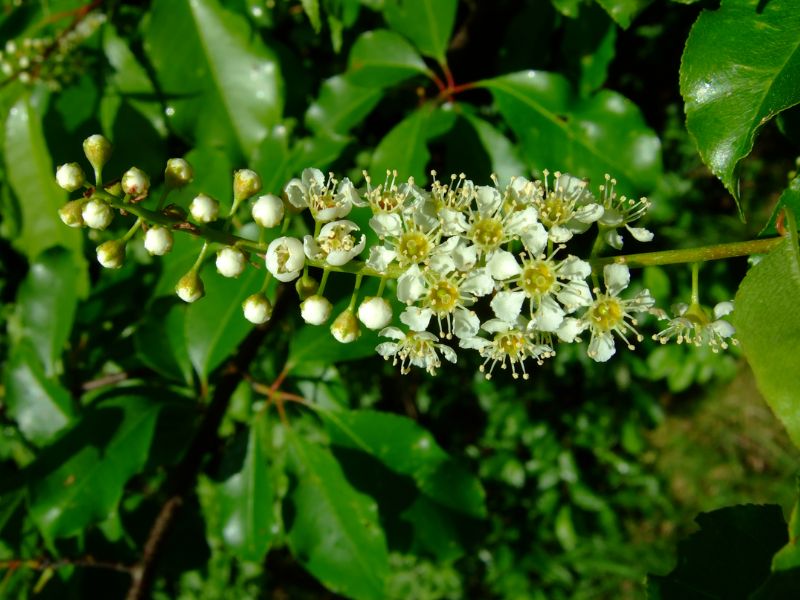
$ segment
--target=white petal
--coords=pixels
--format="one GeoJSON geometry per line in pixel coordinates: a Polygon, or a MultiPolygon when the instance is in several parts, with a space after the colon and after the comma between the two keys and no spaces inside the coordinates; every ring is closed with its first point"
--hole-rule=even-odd
{"type": "Polygon", "coordinates": [[[375,349],[377,353],[385,358],[388,358],[395,355],[398,350],[398,344],[394,342],[385,342],[378,345],[375,349]]]}
{"type": "Polygon", "coordinates": [[[498,281],[502,281],[521,274],[522,270],[515,257],[511,252],[504,250],[496,250],[491,255],[487,263],[487,267],[493,278],[498,281]]]}
{"type": "Polygon", "coordinates": [[[497,318],[513,324],[520,315],[522,304],[525,298],[525,293],[517,291],[504,291],[498,293],[492,300],[490,304],[497,318]]]}
{"type": "Polygon", "coordinates": [[[481,215],[486,215],[490,216],[494,215],[502,202],[502,198],[499,192],[495,187],[489,186],[476,186],[476,204],[481,215]]]}
{"type": "Polygon", "coordinates": [[[608,229],[603,234],[603,238],[606,243],[610,246],[618,250],[623,247],[623,240],[619,232],[615,229],[608,229]]]}
{"type": "Polygon", "coordinates": [[[459,338],[459,347],[466,349],[471,349],[480,350],[492,344],[489,340],[483,338],[477,337],[473,337],[469,338],[459,338]]]}
{"type": "Polygon", "coordinates": [[[719,303],[715,306],[713,310],[714,318],[718,319],[731,313],[734,309],[734,305],[732,301],[725,301],[719,303]]]}
{"type": "Polygon", "coordinates": [[[370,254],[366,264],[370,268],[380,273],[384,273],[396,256],[396,252],[394,250],[390,250],[382,246],[372,246],[370,249],[370,254]]]}
{"type": "Polygon", "coordinates": [[[421,332],[426,330],[432,317],[433,311],[428,308],[421,308],[413,306],[408,306],[400,316],[400,321],[409,327],[411,330],[421,332]]]}
{"type": "Polygon", "coordinates": [[[560,340],[569,343],[574,342],[577,336],[585,330],[586,326],[585,322],[580,319],[572,317],[568,317],[563,320],[561,325],[556,332],[556,334],[560,340]]]}
{"type": "Polygon", "coordinates": [[[568,312],[572,312],[579,307],[591,305],[593,301],[591,291],[587,283],[582,281],[571,281],[564,285],[557,295],[557,299],[562,303],[568,312]]]}
{"type": "Polygon", "coordinates": [[[723,338],[729,338],[733,336],[736,332],[734,326],[727,321],[719,319],[721,320],[715,321],[707,326],[707,329],[719,336],[723,338]]]}
{"type": "Polygon", "coordinates": [[[378,334],[382,337],[387,337],[391,339],[400,340],[405,339],[406,335],[403,331],[398,328],[393,326],[389,326],[381,330],[378,334]]]}
{"type": "Polygon", "coordinates": [[[494,318],[496,319],[491,319],[483,323],[482,328],[486,331],[490,333],[500,333],[508,331],[512,328],[512,325],[508,322],[501,319],[494,318]]]}
{"type": "Polygon", "coordinates": [[[599,220],[604,214],[604,208],[601,204],[592,203],[580,207],[575,213],[573,218],[584,223],[592,223],[599,220]]]}
{"type": "Polygon", "coordinates": [[[591,275],[591,267],[589,263],[580,259],[574,255],[570,255],[561,262],[558,269],[558,273],[560,277],[575,279],[585,279],[591,275]]]}
{"type": "Polygon", "coordinates": [[[593,335],[589,345],[589,350],[588,355],[597,362],[607,362],[615,353],[614,339],[610,332],[607,332],[599,335],[593,335]]]}
{"type": "MultiPolygon", "coordinates": [[[[542,224],[538,222],[520,235],[522,241],[529,253],[530,253],[534,256],[541,254],[547,245],[548,237],[548,233],[542,224]]],[[[569,235],[568,240],[571,235],[572,234],[567,231],[569,235]]]]}
{"type": "Polygon", "coordinates": [[[395,213],[380,213],[370,219],[369,224],[375,233],[380,237],[384,237],[388,236],[397,237],[401,236],[403,232],[401,216],[395,213]]]}
{"type": "Polygon", "coordinates": [[[604,266],[604,280],[608,293],[614,296],[627,287],[630,281],[630,273],[627,266],[619,263],[614,263],[604,266]]]}
{"type": "Polygon", "coordinates": [[[629,227],[628,225],[627,229],[636,240],[642,242],[649,242],[653,240],[654,236],[652,232],[645,228],[641,227],[629,227]]]}
{"type": "Polygon", "coordinates": [[[450,362],[454,364],[457,362],[457,354],[453,349],[446,345],[443,344],[438,346],[438,347],[441,352],[443,357],[450,362]]]}
{"type": "Polygon", "coordinates": [[[485,268],[481,268],[472,272],[465,278],[460,287],[461,291],[471,294],[477,297],[488,295],[494,290],[494,281],[485,268]]]}
{"type": "Polygon", "coordinates": [[[457,235],[465,232],[468,228],[467,216],[462,212],[447,208],[443,208],[439,213],[443,233],[448,236],[457,235]]]}
{"type": "Polygon", "coordinates": [[[476,336],[480,328],[480,320],[474,312],[466,309],[460,308],[455,311],[453,322],[453,333],[459,338],[468,338],[476,336]]]}
{"type": "Polygon", "coordinates": [[[322,251],[313,236],[309,235],[304,235],[303,246],[305,255],[310,259],[315,260],[322,255],[322,251]]]}
{"type": "Polygon", "coordinates": [[[397,299],[404,303],[413,303],[425,292],[424,279],[418,265],[412,265],[409,269],[398,278],[397,291],[397,299]]]}
{"type": "Polygon", "coordinates": [[[461,243],[452,251],[451,256],[457,269],[461,271],[466,271],[472,269],[477,261],[477,248],[473,245],[465,243],[461,243]]]}
{"type": "Polygon", "coordinates": [[[341,266],[345,264],[361,253],[365,246],[366,240],[366,236],[362,234],[360,241],[351,249],[347,251],[336,251],[332,252],[327,256],[326,261],[329,264],[333,266],[341,266]]]}
{"type": "Polygon", "coordinates": [[[284,190],[289,201],[295,208],[303,208],[307,207],[307,187],[297,178],[293,178],[285,186],[284,190]]]}
{"type": "Polygon", "coordinates": [[[550,295],[543,297],[535,315],[535,326],[537,330],[545,332],[555,332],[561,324],[564,318],[564,311],[550,295]]]}
{"type": "Polygon", "coordinates": [[[434,254],[429,261],[429,268],[434,271],[442,275],[446,275],[456,269],[455,262],[451,255],[442,253],[440,254],[434,254]]]}
{"type": "Polygon", "coordinates": [[[551,228],[549,232],[549,237],[553,242],[558,243],[564,243],[570,240],[574,235],[572,231],[566,227],[558,225],[551,228]]]}
{"type": "Polygon", "coordinates": [[[535,208],[528,207],[520,211],[516,211],[509,216],[505,222],[504,230],[510,235],[521,236],[531,228],[535,227],[537,223],[538,214],[535,208]]]}

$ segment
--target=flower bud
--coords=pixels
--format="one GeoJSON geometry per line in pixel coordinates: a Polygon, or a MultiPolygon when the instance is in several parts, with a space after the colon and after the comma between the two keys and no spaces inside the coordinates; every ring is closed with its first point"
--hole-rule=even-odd
{"type": "Polygon", "coordinates": [[[315,294],[319,287],[319,283],[313,278],[305,274],[295,282],[295,287],[300,299],[303,300],[315,294]]]}
{"type": "Polygon", "coordinates": [[[83,204],[82,215],[84,223],[90,228],[103,230],[109,226],[113,219],[113,210],[106,201],[94,198],[83,204]]]}
{"type": "Polygon", "coordinates": [[[124,241],[120,240],[110,240],[99,245],[96,250],[98,262],[105,268],[114,269],[120,268],[124,262],[126,245],[124,241]]]}
{"type": "Polygon", "coordinates": [[[84,226],[84,222],[82,214],[84,202],[83,200],[75,200],[68,202],[59,209],[59,216],[64,223],[70,227],[78,228],[84,226]]]}
{"type": "Polygon", "coordinates": [[[201,193],[194,198],[190,205],[190,212],[192,217],[197,221],[203,223],[207,223],[215,221],[218,217],[219,211],[219,203],[208,195],[201,193]]]}
{"type": "Polygon", "coordinates": [[[159,226],[153,226],[146,232],[144,240],[144,246],[149,254],[159,256],[165,255],[171,251],[173,244],[173,236],[171,231],[167,228],[159,226]]]}
{"type": "Polygon", "coordinates": [[[225,277],[238,277],[243,272],[246,265],[246,256],[239,250],[232,247],[225,247],[217,253],[216,266],[219,273],[225,277]]]}
{"type": "Polygon", "coordinates": [[[112,149],[111,143],[103,135],[95,134],[85,139],[83,143],[83,147],[85,155],[95,171],[96,174],[102,171],[103,166],[107,163],[111,155],[112,149]]]}
{"type": "Polygon", "coordinates": [[[57,168],[56,179],[59,186],[68,192],[72,192],[82,187],[85,182],[85,175],[83,170],[78,163],[66,163],[57,168]]]}
{"type": "Polygon", "coordinates": [[[305,264],[305,256],[303,244],[300,240],[292,237],[281,237],[272,241],[268,247],[265,259],[266,266],[270,273],[278,280],[282,282],[287,282],[292,281],[298,278],[305,264]]]}
{"type": "Polygon", "coordinates": [[[123,174],[121,181],[122,190],[127,194],[136,197],[146,195],[150,186],[150,179],[147,173],[136,167],[132,167],[123,174]]]}
{"type": "Polygon", "coordinates": [[[337,341],[344,344],[353,342],[359,337],[361,333],[358,321],[350,308],[346,310],[339,314],[332,324],[330,329],[333,336],[337,341]]]}
{"type": "Polygon", "coordinates": [[[369,330],[379,330],[387,326],[390,322],[392,318],[392,309],[390,304],[386,299],[379,297],[367,297],[360,305],[358,311],[358,318],[369,330]]]}
{"type": "Polygon", "coordinates": [[[192,181],[193,177],[193,169],[189,163],[184,159],[180,158],[172,158],[167,161],[165,172],[165,183],[168,189],[178,189],[183,187],[192,181]]]}
{"type": "Polygon", "coordinates": [[[272,312],[272,305],[263,293],[257,293],[246,298],[242,305],[245,319],[254,324],[262,324],[266,322],[271,318],[272,312]]]}
{"type": "Polygon", "coordinates": [[[202,281],[195,270],[191,270],[182,277],[178,282],[175,288],[176,293],[182,301],[189,303],[193,303],[204,296],[204,286],[202,281]]]}
{"type": "Polygon", "coordinates": [[[252,216],[254,221],[262,227],[269,228],[277,226],[282,220],[284,216],[284,208],[283,201],[275,195],[267,194],[259,197],[252,206],[252,216]]]}
{"type": "Polygon", "coordinates": [[[301,316],[306,323],[313,325],[321,325],[329,318],[332,308],[331,304],[325,297],[317,295],[313,295],[303,301],[300,306],[301,310],[301,316]]]}
{"type": "Polygon", "coordinates": [[[261,178],[256,172],[249,169],[243,169],[235,172],[233,184],[234,200],[239,201],[249,198],[260,191],[262,186],[261,178]]]}

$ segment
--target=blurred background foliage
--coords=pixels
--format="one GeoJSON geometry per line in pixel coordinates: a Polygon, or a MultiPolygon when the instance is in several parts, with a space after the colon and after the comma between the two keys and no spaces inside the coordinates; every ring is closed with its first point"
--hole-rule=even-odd
{"type": "MultiPolygon", "coordinates": [[[[171,255],[155,261],[134,243],[122,270],[101,270],[93,258],[95,244],[125,231],[119,218],[109,232],[84,234],[61,225],[56,210],[68,197],[53,181],[55,165],[79,160],[82,139],[101,131],[116,145],[108,174],[139,165],[156,179],[168,156],[185,156],[195,166],[195,182],[173,200],[184,207],[201,190],[229,203],[231,171],[248,166],[259,172],[269,193],[310,165],[361,180],[364,169],[379,181],[388,167],[424,183],[431,168],[445,175],[464,172],[477,183],[558,169],[597,181],[610,171],[624,193],[652,198],[648,227],[657,233],[653,248],[679,248],[752,238],[762,229],[795,167],[799,136],[796,109],[764,127],[752,155],[741,164],[739,205],[705,165],[686,130],[678,74],[685,41],[701,10],[715,8],[715,2],[624,0],[269,0],[159,0],[140,2],[4,1],[0,15],[1,64],[0,267],[2,387],[0,391],[0,561],[0,597],[47,598],[124,597],[132,579],[125,569],[87,567],[140,564],[154,519],[181,479],[236,348],[253,334],[238,305],[261,284],[258,270],[231,281],[205,270],[207,298],[188,307],[174,300],[172,288],[200,251],[196,239],[179,238],[171,255]]],[[[642,598],[646,572],[666,573],[675,563],[675,541],[692,530],[696,513],[740,502],[792,504],[798,453],[765,405],[741,356],[646,342],[636,353],[622,353],[601,368],[570,347],[522,384],[504,376],[486,382],[468,359],[432,378],[415,373],[405,377],[374,355],[375,335],[342,348],[322,329],[301,325],[290,289],[272,296],[279,308],[227,403],[218,431],[210,436],[152,574],[155,598],[642,598]],[[263,393],[271,384],[312,404],[279,403],[289,429],[263,393]]],[[[702,271],[702,301],[709,305],[732,298],[748,264],[741,259],[707,264],[702,271]]],[[[662,301],[688,301],[689,269],[651,267],[641,281],[662,301]]],[[[329,291],[345,302],[350,279],[332,276],[329,291]]],[[[306,233],[307,224],[295,219],[293,233],[306,233]]]]}

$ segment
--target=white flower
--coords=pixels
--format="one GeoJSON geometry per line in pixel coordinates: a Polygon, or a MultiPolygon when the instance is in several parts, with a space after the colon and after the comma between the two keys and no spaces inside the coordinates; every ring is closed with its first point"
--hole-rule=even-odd
{"type": "Polygon", "coordinates": [[[135,197],[139,197],[147,194],[150,186],[150,179],[147,173],[136,167],[132,167],[123,174],[121,181],[122,190],[127,194],[135,197]]]}
{"type": "Polygon", "coordinates": [[[391,322],[392,316],[392,309],[390,304],[386,299],[379,297],[367,297],[362,302],[358,310],[358,318],[369,330],[378,330],[384,328],[391,322]]]}
{"type": "Polygon", "coordinates": [[[461,339],[459,345],[464,348],[477,349],[485,360],[479,369],[490,380],[494,369],[499,362],[501,370],[510,366],[513,378],[518,378],[521,372],[522,378],[527,380],[529,376],[525,367],[525,360],[532,359],[541,365],[543,360],[555,354],[551,346],[544,344],[535,343],[533,336],[528,332],[524,319],[519,319],[513,324],[501,319],[493,319],[484,323],[480,328],[492,335],[491,339],[475,336],[461,339]],[[519,367],[520,373],[516,372],[519,367]]]}
{"type": "MultiPolygon", "coordinates": [[[[653,335],[653,339],[663,344],[674,337],[679,345],[684,342],[698,346],[708,345],[714,353],[729,348],[729,343],[735,345],[739,342],[734,338],[735,328],[729,321],[723,318],[733,312],[733,303],[729,301],[717,303],[713,310],[713,321],[708,315],[706,310],[698,304],[688,305],[683,302],[672,307],[674,317],[669,322],[668,326],[657,334],[653,335]]],[[[652,309],[653,313],[663,320],[668,318],[665,312],[659,309],[652,309]]]]}
{"type": "Polygon", "coordinates": [[[622,236],[618,233],[617,228],[624,226],[637,241],[648,242],[654,238],[653,233],[643,227],[632,227],[628,224],[637,220],[645,214],[652,204],[647,198],[643,197],[638,200],[630,199],[625,196],[618,196],[615,190],[616,180],[606,173],[605,178],[606,183],[599,188],[602,194],[602,201],[604,208],[604,213],[598,222],[600,226],[604,241],[614,248],[621,249],[623,245],[622,236]]]}
{"type": "MultiPolygon", "coordinates": [[[[372,184],[372,179],[366,171],[362,171],[367,187],[365,199],[376,216],[400,212],[405,208],[409,198],[418,197],[421,193],[414,183],[413,177],[409,177],[407,183],[403,183],[398,186],[396,182],[398,174],[396,170],[392,171],[387,170],[385,181],[373,189],[372,184]]],[[[376,229],[376,233],[381,234],[376,229]]]]}
{"type": "Polygon", "coordinates": [[[412,365],[422,368],[434,376],[441,363],[438,352],[448,361],[455,363],[457,359],[455,351],[450,347],[440,343],[435,335],[426,331],[410,331],[406,333],[395,327],[387,327],[380,332],[381,336],[390,338],[397,341],[380,343],[375,350],[387,360],[392,357],[394,365],[400,364],[401,373],[408,374],[412,365]]]}
{"type": "Polygon", "coordinates": [[[272,305],[263,293],[257,293],[251,295],[246,298],[242,305],[244,316],[246,320],[254,324],[262,324],[266,322],[270,319],[272,312],[272,305]]]}
{"type": "Polygon", "coordinates": [[[306,235],[304,239],[304,250],[307,257],[312,260],[323,260],[331,266],[342,266],[361,253],[366,243],[366,236],[362,234],[358,243],[352,232],[361,230],[356,224],[347,220],[325,223],[316,239],[310,235],[306,235]]]}
{"type": "Polygon", "coordinates": [[[232,247],[226,247],[217,252],[216,263],[216,267],[219,273],[225,277],[238,277],[243,272],[246,265],[246,256],[239,250],[232,247]]]}
{"type": "Polygon", "coordinates": [[[252,216],[254,221],[262,227],[269,228],[277,226],[282,220],[284,216],[284,208],[283,201],[275,195],[267,194],[259,197],[254,203],[252,207],[252,216]]]}
{"type": "Polygon", "coordinates": [[[396,257],[396,252],[381,246],[371,246],[369,257],[366,263],[367,267],[379,273],[385,273],[391,263],[396,257]]]}
{"type": "Polygon", "coordinates": [[[84,223],[90,228],[102,230],[109,226],[113,219],[113,211],[109,204],[102,200],[96,199],[91,199],[83,205],[82,216],[84,223]]]}
{"type": "Polygon", "coordinates": [[[470,211],[469,229],[464,234],[475,246],[479,254],[490,254],[505,244],[524,235],[537,224],[537,209],[531,206],[524,207],[519,209],[513,204],[506,203],[504,195],[499,192],[495,176],[495,187],[487,186],[478,186],[475,192],[477,210],[470,211]]]}
{"type": "Polygon", "coordinates": [[[348,215],[354,205],[360,206],[364,204],[360,199],[357,191],[349,179],[345,178],[340,182],[330,173],[327,180],[320,170],[312,168],[306,168],[302,173],[300,178],[295,178],[289,181],[284,189],[290,203],[297,208],[303,208],[308,207],[317,222],[327,222],[342,218],[348,215]]]}
{"type": "Polygon", "coordinates": [[[327,321],[332,310],[332,305],[325,297],[318,295],[312,295],[304,300],[300,305],[302,317],[305,322],[312,325],[320,325],[327,321]]]}
{"type": "Polygon", "coordinates": [[[153,226],[146,231],[144,239],[144,246],[149,254],[159,256],[167,254],[172,249],[173,243],[173,236],[171,232],[168,228],[159,226],[153,226]]]}
{"type": "Polygon", "coordinates": [[[588,309],[583,318],[591,332],[591,338],[588,351],[589,357],[598,362],[605,362],[615,353],[614,332],[631,350],[634,346],[627,336],[631,335],[640,342],[643,338],[634,327],[635,320],[632,314],[645,312],[653,306],[653,300],[648,291],[644,290],[632,299],[624,300],[618,297],[619,293],[629,285],[630,275],[627,266],[620,264],[611,264],[604,267],[605,294],[598,289],[594,290],[596,298],[588,309]]]}
{"type": "Polygon", "coordinates": [[[56,174],[56,179],[59,186],[68,192],[72,192],[82,187],[85,182],[85,175],[83,170],[78,163],[67,163],[58,167],[56,174]]]}
{"type": "Polygon", "coordinates": [[[99,245],[96,249],[97,260],[103,267],[111,269],[117,269],[121,267],[124,261],[125,255],[125,243],[119,240],[111,240],[99,245]]]}
{"type": "Polygon", "coordinates": [[[272,241],[268,247],[265,260],[267,269],[279,281],[284,282],[288,282],[298,278],[305,264],[305,257],[303,243],[298,239],[291,237],[281,237],[272,241]]]}
{"type": "Polygon", "coordinates": [[[537,208],[539,220],[547,227],[549,239],[556,243],[563,243],[572,238],[574,234],[583,232],[603,215],[603,206],[595,202],[594,197],[586,188],[586,182],[571,175],[555,172],[551,188],[548,170],[544,170],[544,184],[537,182],[537,193],[532,196],[533,205],[537,208]]]}
{"type": "Polygon", "coordinates": [[[218,218],[219,212],[219,203],[208,195],[201,193],[196,196],[192,201],[190,205],[190,213],[193,219],[201,223],[209,223],[214,221],[218,218]]]}
{"type": "Polygon", "coordinates": [[[337,316],[332,324],[330,329],[333,336],[338,342],[346,344],[355,341],[360,336],[361,332],[356,318],[351,309],[348,308],[337,316]]]}

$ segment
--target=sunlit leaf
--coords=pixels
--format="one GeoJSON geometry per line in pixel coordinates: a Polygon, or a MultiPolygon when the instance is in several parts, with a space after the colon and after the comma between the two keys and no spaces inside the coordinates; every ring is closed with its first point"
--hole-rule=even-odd
{"type": "Polygon", "coordinates": [[[384,16],[387,22],[392,29],[404,35],[414,43],[421,53],[435,59],[442,65],[445,61],[445,55],[452,33],[458,4],[457,0],[387,0],[384,4],[384,16]]]}
{"type": "Polygon", "coordinates": [[[383,92],[379,86],[362,86],[355,84],[349,75],[337,75],[323,82],[319,95],[317,100],[309,106],[305,116],[305,120],[308,127],[317,132],[347,133],[351,128],[362,121],[379,102],[383,92]]]}
{"type": "Polygon", "coordinates": [[[370,86],[388,86],[402,81],[416,75],[425,74],[429,71],[424,62],[415,49],[399,34],[386,30],[376,30],[363,33],[355,42],[349,56],[348,75],[350,80],[357,85],[370,86]]]}
{"type": "Polygon", "coordinates": [[[618,24],[625,29],[629,27],[633,19],[637,15],[653,1],[651,0],[595,0],[614,20],[618,24]]]}

